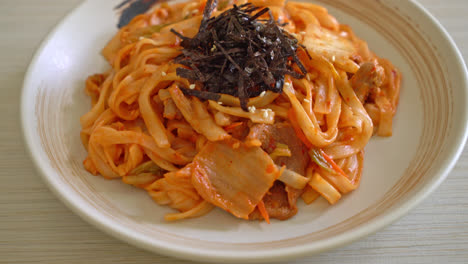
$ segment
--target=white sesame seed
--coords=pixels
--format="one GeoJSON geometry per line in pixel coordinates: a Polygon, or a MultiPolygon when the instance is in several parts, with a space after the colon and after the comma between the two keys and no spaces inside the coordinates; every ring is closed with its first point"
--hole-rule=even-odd
{"type": "Polygon", "coordinates": [[[260,95],[260,97],[264,97],[266,95],[266,91],[263,91],[260,95]]]}
{"type": "Polygon", "coordinates": [[[166,76],[167,74],[167,73],[163,71],[162,74],[162,76],[166,76]]]}
{"type": "Polygon", "coordinates": [[[198,10],[194,10],[193,9],[192,14],[197,14],[198,12],[198,10]]]}
{"type": "Polygon", "coordinates": [[[219,101],[218,103],[219,105],[223,105],[223,102],[219,101]]]}
{"type": "Polygon", "coordinates": [[[216,45],[213,45],[212,49],[211,47],[211,52],[217,51],[215,50],[217,49],[216,45]]]}
{"type": "Polygon", "coordinates": [[[307,33],[305,31],[301,31],[300,33],[301,35],[305,35],[307,33]]]}
{"type": "Polygon", "coordinates": [[[142,36],[141,36],[140,35],[139,40],[142,40],[146,38],[142,36]]]}
{"type": "Polygon", "coordinates": [[[287,87],[290,87],[292,85],[288,82],[287,81],[284,85],[287,87]]]}
{"type": "Polygon", "coordinates": [[[193,90],[194,88],[195,90],[196,85],[194,84],[192,84],[188,87],[193,90]]]}
{"type": "Polygon", "coordinates": [[[307,81],[309,81],[310,83],[311,79],[309,73],[308,75],[307,73],[306,77],[307,81]]]}
{"type": "Polygon", "coordinates": [[[304,99],[304,102],[309,103],[310,103],[312,102],[308,99],[304,99]]]}
{"type": "Polygon", "coordinates": [[[256,107],[255,106],[252,106],[248,107],[249,112],[251,113],[255,113],[256,111],[256,107]]]}
{"type": "Polygon", "coordinates": [[[273,111],[271,111],[273,110],[268,108],[266,109],[261,109],[263,117],[263,118],[267,119],[273,111]]]}
{"type": "Polygon", "coordinates": [[[332,61],[335,62],[336,58],[334,54],[332,57],[332,61]]]}

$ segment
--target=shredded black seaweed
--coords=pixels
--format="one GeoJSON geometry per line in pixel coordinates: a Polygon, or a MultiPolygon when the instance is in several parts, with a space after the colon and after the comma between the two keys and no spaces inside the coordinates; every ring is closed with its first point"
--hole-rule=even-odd
{"type": "Polygon", "coordinates": [[[197,35],[193,38],[187,38],[174,30],[170,30],[182,39],[182,53],[174,61],[187,67],[177,69],[177,74],[182,77],[203,84],[201,91],[185,89],[183,93],[206,100],[214,100],[216,94],[229,94],[239,98],[243,109],[247,111],[247,99],[260,95],[263,91],[272,91],[281,94],[286,73],[295,78],[302,79],[307,72],[304,66],[296,55],[298,49],[303,48],[294,37],[281,28],[285,25],[274,20],[269,8],[259,8],[249,3],[234,7],[222,13],[216,17],[210,18],[217,4],[217,0],[208,0],[203,14],[203,18],[197,35]],[[269,13],[269,19],[258,19],[263,15],[269,13]],[[291,65],[295,65],[300,69],[300,73],[295,71],[291,65]]]}
{"type": "Polygon", "coordinates": [[[221,95],[220,94],[206,91],[195,90],[193,89],[188,89],[184,87],[181,87],[182,92],[186,95],[190,96],[194,96],[199,98],[203,100],[208,100],[219,101],[221,97],[221,95]]]}

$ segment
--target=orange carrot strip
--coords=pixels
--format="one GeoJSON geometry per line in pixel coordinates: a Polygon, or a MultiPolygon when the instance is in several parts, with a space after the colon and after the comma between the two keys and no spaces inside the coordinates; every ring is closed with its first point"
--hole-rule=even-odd
{"type": "Polygon", "coordinates": [[[332,158],[325,153],[321,148],[320,151],[323,156],[328,163],[332,166],[335,171],[349,179],[348,175],[334,162],[332,158]]]}
{"type": "Polygon", "coordinates": [[[227,131],[229,131],[237,127],[242,125],[244,123],[242,122],[237,122],[233,123],[223,128],[227,131]]]}
{"type": "Polygon", "coordinates": [[[260,213],[268,224],[270,224],[269,214],[268,213],[265,207],[263,200],[262,200],[257,204],[258,210],[259,208],[260,213]]]}

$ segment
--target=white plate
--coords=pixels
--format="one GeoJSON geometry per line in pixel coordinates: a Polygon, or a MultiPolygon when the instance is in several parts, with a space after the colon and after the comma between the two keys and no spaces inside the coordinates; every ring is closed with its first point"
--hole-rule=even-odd
{"type": "Polygon", "coordinates": [[[462,150],[467,136],[467,77],[464,63],[453,41],[431,15],[414,1],[337,0],[329,1],[323,0],[313,1],[327,6],[340,22],[351,26],[360,37],[368,41],[372,50],[381,56],[389,58],[404,74],[400,105],[395,121],[394,137],[389,138],[373,138],[366,149],[365,168],[360,188],[342,199],[336,206],[329,206],[323,199],[310,206],[300,205],[299,214],[287,221],[274,221],[270,224],[239,220],[220,210],[216,210],[201,218],[172,223],[163,222],[163,215],[172,210],[154,204],[146,193],[117,181],[109,181],[90,175],[83,169],[82,162],[86,153],[79,140],[79,117],[90,109],[89,100],[83,91],[85,79],[88,75],[106,70],[107,64],[98,53],[115,33],[117,19],[112,8],[120,1],[114,0],[88,0],[69,15],[46,39],[30,65],[24,84],[22,100],[22,120],[25,138],[34,161],[51,190],[76,213],[102,230],[139,247],[163,254],[186,259],[212,261],[277,261],[319,252],[333,248],[363,237],[378,230],[396,220],[420,202],[442,182],[454,165],[462,150]]]}

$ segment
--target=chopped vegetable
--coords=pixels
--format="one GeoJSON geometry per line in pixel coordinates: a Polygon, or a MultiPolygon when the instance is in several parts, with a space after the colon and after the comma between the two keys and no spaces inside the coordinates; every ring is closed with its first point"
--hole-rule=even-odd
{"type": "Polygon", "coordinates": [[[347,178],[349,178],[343,170],[334,162],[332,158],[327,155],[322,149],[312,148],[309,151],[309,155],[314,162],[322,168],[331,173],[337,173],[346,177],[347,178]]]}
{"type": "Polygon", "coordinates": [[[194,169],[193,170],[192,183],[199,195],[209,202],[227,211],[240,218],[248,219],[249,214],[252,212],[274,183],[278,176],[278,169],[267,153],[258,147],[248,147],[241,143],[237,149],[232,148],[230,143],[224,142],[208,142],[205,146],[195,158],[192,164],[194,169]]]}
{"type": "Polygon", "coordinates": [[[349,178],[343,170],[334,162],[332,158],[327,155],[323,150],[320,150],[320,152],[325,159],[332,167],[336,172],[346,177],[347,178],[349,178]]]}
{"type": "Polygon", "coordinates": [[[290,157],[292,156],[291,151],[287,145],[279,143],[278,144],[277,142],[276,147],[272,153],[270,153],[270,157],[274,160],[278,157],[290,157]]]}
{"type": "Polygon", "coordinates": [[[309,180],[309,179],[293,171],[288,169],[284,169],[279,178],[277,179],[290,186],[296,189],[302,190],[307,184],[309,180]]]}
{"type": "Polygon", "coordinates": [[[234,129],[238,127],[243,125],[243,122],[237,122],[233,123],[223,128],[227,131],[228,132],[229,132],[234,129]]]}
{"type": "Polygon", "coordinates": [[[268,224],[270,224],[270,221],[268,212],[265,207],[265,205],[262,199],[257,205],[258,208],[260,213],[268,224]]]}
{"type": "Polygon", "coordinates": [[[161,178],[164,172],[165,171],[152,161],[148,161],[141,164],[137,167],[128,173],[128,175],[122,177],[123,182],[127,184],[133,185],[139,187],[143,187],[148,184],[150,184],[157,180],[161,178]]]}
{"type": "Polygon", "coordinates": [[[313,148],[312,147],[309,151],[309,155],[314,162],[319,166],[327,171],[331,173],[335,173],[334,172],[331,166],[321,153],[319,149],[313,148]]]}
{"type": "Polygon", "coordinates": [[[137,175],[143,173],[149,173],[157,175],[162,175],[163,171],[161,168],[152,161],[148,161],[148,162],[143,163],[134,169],[128,174],[131,175],[137,175]]]}

